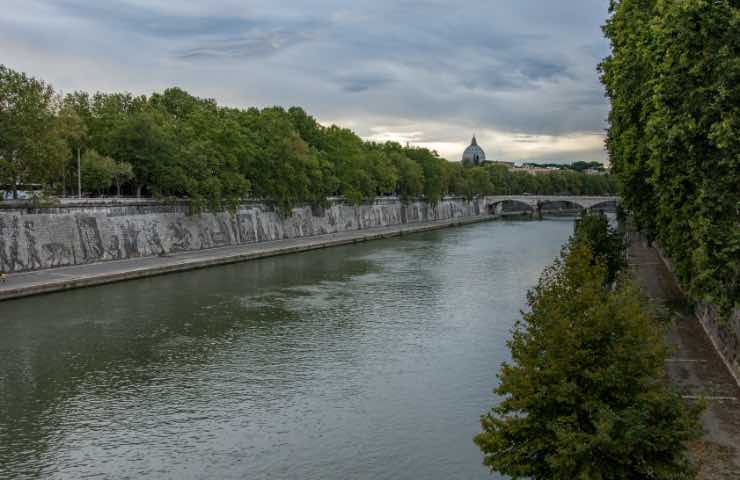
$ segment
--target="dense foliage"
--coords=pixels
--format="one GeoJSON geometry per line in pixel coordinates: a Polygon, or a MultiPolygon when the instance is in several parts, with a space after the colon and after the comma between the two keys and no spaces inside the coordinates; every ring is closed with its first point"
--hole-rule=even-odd
{"type": "Polygon", "coordinates": [[[589,162],[581,161],[577,161],[570,164],[542,163],[535,164],[531,164],[525,163],[524,166],[547,167],[552,168],[556,168],[566,170],[573,170],[581,172],[588,170],[593,170],[601,172],[606,170],[603,164],[599,162],[593,161],[589,162]]]}
{"type": "Polygon", "coordinates": [[[623,203],[632,212],[638,226],[660,242],[672,259],[678,276],[695,297],[716,304],[728,311],[740,300],[740,27],[740,4],[735,0],[612,0],[611,16],[603,29],[612,46],[612,54],[601,64],[602,78],[612,105],[607,143],[611,164],[621,183],[623,203]]]}
{"type": "Polygon", "coordinates": [[[299,202],[324,203],[329,196],[341,195],[355,203],[392,193],[406,200],[422,196],[434,204],[449,193],[472,197],[482,194],[548,193],[595,194],[614,193],[615,183],[611,178],[566,171],[536,176],[491,165],[468,169],[439,157],[436,152],[390,142],[381,144],[364,141],[350,130],[333,125],[325,128],[300,108],[235,109],[217,105],[214,100],[197,98],[176,87],[147,97],[121,93],[114,94],[75,92],[61,98],[45,83],[3,67],[0,71],[0,136],[1,185],[13,185],[17,182],[42,184],[53,193],[76,193],[77,156],[82,157],[84,191],[107,193],[117,187],[118,193],[189,198],[196,208],[221,208],[235,205],[244,196],[273,200],[284,213],[299,202]]]}
{"type": "Polygon", "coordinates": [[[39,183],[50,183],[60,176],[64,167],[66,146],[60,134],[56,120],[54,91],[48,84],[12,70],[0,64],[0,185],[8,185],[14,190],[16,180],[32,178],[39,183]]]}
{"type": "Polygon", "coordinates": [[[554,480],[590,479],[615,480],[656,479],[689,479],[695,476],[686,454],[685,442],[699,434],[699,407],[687,407],[664,378],[664,362],[667,353],[664,324],[653,319],[642,306],[638,289],[631,281],[620,278],[613,287],[607,280],[609,273],[604,258],[620,252],[607,242],[605,249],[603,241],[610,233],[599,220],[580,224],[579,230],[559,260],[544,273],[538,285],[527,295],[531,310],[522,317],[509,343],[513,360],[501,367],[496,393],[504,398],[482,420],[483,432],[474,439],[485,455],[485,464],[492,469],[515,479],[554,480]]]}
{"type": "Polygon", "coordinates": [[[603,262],[606,269],[606,279],[607,285],[611,285],[616,279],[620,271],[627,265],[626,258],[626,247],[621,233],[609,225],[609,220],[603,212],[584,214],[576,222],[572,243],[576,244],[580,243],[587,244],[590,248],[595,261],[603,262]]]}

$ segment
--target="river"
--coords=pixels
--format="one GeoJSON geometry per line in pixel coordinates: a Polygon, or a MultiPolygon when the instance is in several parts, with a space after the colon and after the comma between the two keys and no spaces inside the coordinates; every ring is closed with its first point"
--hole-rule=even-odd
{"type": "Polygon", "coordinates": [[[492,479],[472,438],[479,430],[479,416],[497,400],[493,393],[499,364],[508,359],[507,338],[525,303],[525,294],[556,255],[573,229],[570,218],[539,221],[498,221],[390,239],[0,303],[0,478],[265,479],[492,479]]]}

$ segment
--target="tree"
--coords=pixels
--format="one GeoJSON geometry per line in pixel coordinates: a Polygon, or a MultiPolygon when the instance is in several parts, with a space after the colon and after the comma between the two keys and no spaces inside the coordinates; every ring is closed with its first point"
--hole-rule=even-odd
{"type": "Polygon", "coordinates": [[[606,269],[606,279],[607,285],[611,285],[616,279],[620,271],[627,265],[626,258],[626,246],[620,233],[609,225],[609,220],[603,212],[585,213],[576,221],[574,234],[570,241],[571,245],[587,244],[590,248],[595,261],[603,262],[606,269]]]}
{"type": "Polygon", "coordinates": [[[444,165],[448,162],[440,158],[437,153],[425,148],[413,147],[406,147],[401,150],[402,154],[416,162],[422,168],[423,176],[423,193],[425,198],[430,204],[435,205],[440,201],[446,192],[448,181],[446,176],[448,172],[444,165]]]}
{"type": "Polygon", "coordinates": [[[463,193],[467,200],[472,200],[476,194],[487,194],[492,191],[492,187],[489,174],[483,167],[476,166],[466,168],[463,173],[464,177],[464,188],[463,193]]]}
{"type": "Polygon", "coordinates": [[[652,134],[649,138],[650,160],[655,169],[651,180],[659,200],[655,217],[657,238],[673,260],[677,274],[696,297],[719,306],[728,314],[740,300],[740,121],[740,4],[726,0],[712,2],[693,0],[682,2],[659,4],[658,19],[653,25],[655,63],[654,96],[654,110],[648,122],[652,134]]]}
{"type": "Polygon", "coordinates": [[[130,180],[134,177],[133,167],[129,163],[125,162],[115,162],[114,167],[112,170],[112,175],[113,181],[116,187],[116,195],[120,197],[121,195],[121,185],[126,182],[130,180]]]}
{"type": "Polygon", "coordinates": [[[402,201],[406,202],[417,197],[422,193],[424,185],[424,174],[422,168],[414,161],[398,153],[392,154],[392,158],[397,167],[399,173],[398,190],[398,194],[402,201]]]}
{"type": "Polygon", "coordinates": [[[109,157],[101,155],[96,150],[88,150],[82,155],[81,162],[81,176],[83,188],[89,192],[100,193],[108,190],[111,186],[115,175],[117,171],[117,166],[114,160],[109,157]]]}
{"type": "Polygon", "coordinates": [[[67,154],[55,125],[54,114],[54,92],[51,86],[42,81],[0,65],[0,183],[8,185],[13,192],[13,197],[17,198],[17,184],[23,182],[41,183],[47,185],[52,184],[62,170],[67,154]]]}
{"type": "MultiPolygon", "coordinates": [[[[486,166],[489,178],[478,170],[474,173],[463,172],[461,164],[440,158],[437,152],[423,148],[403,146],[395,142],[366,142],[349,129],[336,126],[324,127],[298,106],[286,110],[280,107],[238,109],[219,106],[215,100],[196,97],[176,86],[147,97],[125,93],[99,93],[73,92],[59,101],[50,85],[3,67],[1,84],[0,137],[0,182],[14,185],[23,181],[38,183],[65,193],[70,179],[81,171],[69,160],[90,149],[116,160],[117,173],[112,177],[119,195],[124,191],[166,197],[187,197],[194,210],[232,208],[249,194],[275,202],[282,213],[288,213],[299,201],[325,206],[328,197],[341,195],[354,204],[373,200],[376,196],[397,193],[406,200],[423,195],[432,206],[451,192],[471,197],[487,193],[550,193],[555,182],[501,168],[486,166]]],[[[585,192],[588,179],[574,174],[565,181],[558,179],[559,191],[585,192]]],[[[601,194],[607,183],[588,182],[588,191],[601,194]]]]}
{"type": "Polygon", "coordinates": [[[607,146],[613,171],[617,174],[624,204],[631,212],[639,228],[658,241],[671,258],[678,277],[695,298],[718,305],[726,315],[737,305],[740,293],[740,155],[740,9],[736,0],[685,0],[678,2],[650,0],[611,1],[612,15],[603,29],[612,46],[612,53],[601,65],[602,79],[611,102],[607,146]]]}
{"type": "MultiPolygon", "coordinates": [[[[71,101],[67,102],[65,101],[57,115],[56,120],[58,133],[61,138],[66,142],[68,151],[76,156],[77,162],[76,174],[77,182],[77,193],[81,196],[81,151],[85,146],[88,139],[87,126],[79,113],[73,106],[71,101]]],[[[62,192],[64,195],[66,188],[66,182],[68,167],[65,165],[62,172],[62,182],[63,180],[62,192]]],[[[67,97],[71,99],[74,97],[67,97]]]]}
{"type": "Polygon", "coordinates": [[[126,115],[116,121],[111,132],[109,140],[111,148],[109,155],[132,165],[135,175],[137,196],[141,196],[142,190],[147,187],[154,193],[167,194],[160,187],[167,184],[169,175],[172,171],[171,167],[175,159],[176,142],[166,116],[154,110],[144,109],[126,115]]]}
{"type": "Polygon", "coordinates": [[[647,181],[653,173],[655,167],[649,163],[649,149],[646,141],[648,132],[647,122],[653,107],[651,99],[652,93],[649,87],[654,67],[650,47],[650,25],[655,15],[656,0],[614,0],[610,2],[611,16],[603,28],[605,34],[612,42],[612,52],[600,65],[601,79],[611,100],[606,145],[613,171],[619,177],[623,202],[632,211],[636,224],[652,238],[655,231],[655,207],[657,203],[653,184],[647,181]]]}
{"type": "Polygon", "coordinates": [[[537,286],[527,295],[531,311],[524,314],[509,343],[513,360],[501,367],[496,393],[504,399],[482,418],[483,432],[474,439],[485,455],[485,465],[515,479],[530,478],[536,480],[615,479],[691,479],[695,475],[686,454],[685,442],[699,435],[698,408],[687,408],[677,392],[672,391],[663,377],[666,350],[664,326],[652,319],[641,306],[639,292],[633,283],[625,280],[614,290],[606,288],[607,268],[586,243],[575,243],[553,266],[546,270],[537,286]]]}

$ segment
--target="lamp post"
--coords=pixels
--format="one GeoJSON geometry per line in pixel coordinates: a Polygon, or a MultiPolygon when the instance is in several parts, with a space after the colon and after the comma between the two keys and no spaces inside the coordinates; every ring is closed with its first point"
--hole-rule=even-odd
{"type": "Polygon", "coordinates": [[[78,179],[78,198],[81,198],[81,169],[80,152],[80,148],[78,145],[77,150],[77,159],[78,179]]]}

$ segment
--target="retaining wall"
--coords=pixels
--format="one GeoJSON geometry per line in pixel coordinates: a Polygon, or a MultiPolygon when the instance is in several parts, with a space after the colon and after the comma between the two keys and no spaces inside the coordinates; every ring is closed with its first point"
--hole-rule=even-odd
{"type": "Polygon", "coordinates": [[[369,204],[356,206],[345,203],[342,199],[331,199],[328,208],[301,206],[293,209],[290,216],[282,218],[270,204],[255,202],[243,203],[234,214],[227,212],[190,215],[187,204],[167,204],[150,200],[66,201],[54,207],[34,208],[24,204],[0,203],[0,271],[16,272],[205,249],[225,246],[318,235],[385,226],[408,224],[461,217],[487,215],[485,200],[467,201],[462,198],[446,198],[433,207],[422,200],[404,204],[399,199],[386,197],[369,204]]]}

